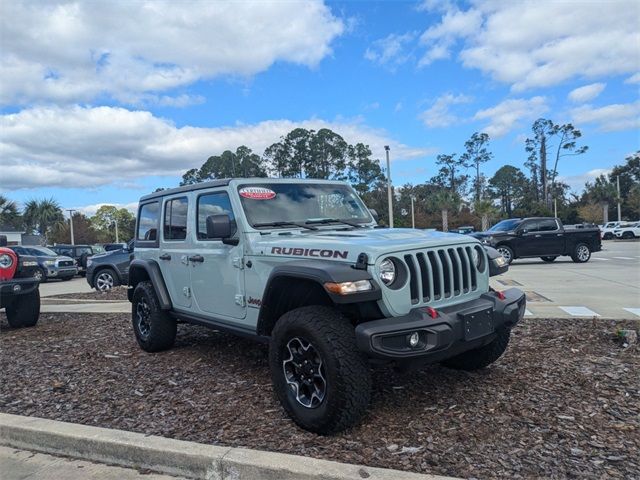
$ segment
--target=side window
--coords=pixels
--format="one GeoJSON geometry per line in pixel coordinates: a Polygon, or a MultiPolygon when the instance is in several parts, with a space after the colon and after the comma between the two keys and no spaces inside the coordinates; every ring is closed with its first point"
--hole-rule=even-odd
{"type": "Polygon", "coordinates": [[[86,253],[88,255],[92,255],[93,253],[92,249],[88,247],[83,247],[76,249],[77,256],[81,256],[86,253]]]}
{"type": "Polygon", "coordinates": [[[140,207],[138,223],[137,240],[146,241],[156,241],[158,238],[158,232],[157,232],[159,220],[159,212],[160,208],[158,202],[146,203],[140,207]]]}
{"type": "Polygon", "coordinates": [[[548,231],[554,231],[558,229],[557,224],[555,220],[553,219],[545,219],[547,220],[543,220],[539,221],[538,230],[543,232],[548,231]]]}
{"type": "Polygon", "coordinates": [[[207,239],[206,230],[206,220],[208,216],[226,214],[230,217],[232,225],[232,230],[234,234],[236,230],[235,219],[228,194],[225,192],[216,192],[218,193],[204,194],[198,197],[197,210],[197,238],[201,240],[207,239]]]}
{"type": "Polygon", "coordinates": [[[73,252],[71,248],[60,247],[60,248],[53,250],[60,255],[69,256],[69,257],[73,257],[73,252]]]}
{"type": "Polygon", "coordinates": [[[164,240],[182,240],[186,239],[187,229],[187,223],[188,201],[187,197],[181,197],[169,200],[165,203],[164,226],[163,228],[164,240]]]}
{"type": "Polygon", "coordinates": [[[532,232],[537,231],[538,223],[537,221],[531,220],[523,223],[520,227],[521,230],[525,230],[528,232],[532,232]]]}

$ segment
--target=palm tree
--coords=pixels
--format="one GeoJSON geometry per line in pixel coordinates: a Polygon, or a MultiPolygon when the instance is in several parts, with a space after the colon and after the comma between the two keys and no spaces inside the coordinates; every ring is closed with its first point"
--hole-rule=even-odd
{"type": "Polygon", "coordinates": [[[58,202],[51,198],[49,199],[43,199],[39,200],[33,199],[27,202],[24,209],[24,214],[25,223],[30,229],[34,229],[46,239],[48,231],[56,224],[64,222],[64,218],[62,210],[58,202]]]}
{"type": "Polygon", "coordinates": [[[18,219],[19,215],[16,203],[10,200],[4,196],[0,194],[0,225],[14,225],[18,219]]]}
{"type": "Polygon", "coordinates": [[[461,199],[459,195],[449,190],[441,190],[431,199],[435,208],[440,210],[442,215],[442,228],[443,232],[448,232],[448,215],[449,211],[458,209],[460,207],[461,199]]]}
{"type": "Polygon", "coordinates": [[[594,184],[587,183],[586,187],[587,195],[595,202],[601,205],[603,209],[603,222],[607,224],[608,220],[609,205],[617,200],[617,191],[615,185],[611,182],[603,174],[595,179],[594,184]]]}
{"type": "Polygon", "coordinates": [[[474,203],[474,211],[477,215],[481,217],[482,225],[482,231],[488,230],[489,226],[489,216],[496,213],[496,210],[492,202],[488,200],[479,200],[474,203]]]}

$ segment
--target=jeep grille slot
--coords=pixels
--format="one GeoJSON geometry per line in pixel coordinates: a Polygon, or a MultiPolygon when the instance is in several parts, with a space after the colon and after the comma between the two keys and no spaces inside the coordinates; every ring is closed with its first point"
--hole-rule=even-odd
{"type": "Polygon", "coordinates": [[[404,255],[404,259],[408,269],[411,301],[412,305],[422,304],[455,297],[470,293],[477,289],[477,269],[473,260],[472,247],[452,247],[421,251],[404,255]]]}

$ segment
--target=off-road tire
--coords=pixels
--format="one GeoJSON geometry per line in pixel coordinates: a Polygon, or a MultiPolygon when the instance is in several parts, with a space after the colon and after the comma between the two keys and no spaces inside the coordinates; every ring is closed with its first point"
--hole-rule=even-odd
{"type": "Polygon", "coordinates": [[[269,359],[273,388],[285,411],[300,427],[319,434],[328,435],[344,430],[358,423],[364,415],[369,404],[371,391],[371,376],[367,361],[357,348],[354,329],[348,319],[334,309],[323,306],[305,306],[286,313],[278,320],[272,332],[269,347],[269,359]],[[302,338],[311,343],[322,359],[326,382],[326,393],[321,403],[314,408],[308,408],[298,402],[292,389],[287,383],[283,369],[284,349],[289,341],[295,337],[302,338]]]}
{"type": "Polygon", "coordinates": [[[17,295],[6,308],[6,314],[9,325],[14,328],[32,327],[36,325],[39,318],[40,308],[40,299],[39,290],[35,289],[34,291],[27,294],[17,295]]]}
{"type": "Polygon", "coordinates": [[[571,256],[573,262],[578,263],[584,263],[588,262],[591,256],[591,251],[588,245],[584,243],[578,243],[574,249],[574,251],[571,256]]]}
{"type": "Polygon", "coordinates": [[[554,262],[557,258],[557,256],[543,256],[541,257],[540,257],[542,261],[549,263],[554,262]]]}
{"type": "Polygon", "coordinates": [[[177,328],[176,321],[165,311],[161,309],[154,289],[151,281],[139,282],[133,293],[132,306],[132,323],[137,342],[142,349],[148,352],[157,352],[171,348],[175,342],[177,328]],[[142,332],[137,314],[138,308],[142,302],[146,302],[149,308],[149,312],[148,321],[149,329],[146,335],[142,332]]]}
{"type": "Polygon", "coordinates": [[[514,253],[512,249],[506,245],[498,245],[496,248],[507,261],[507,264],[511,264],[513,262],[514,258],[514,253]],[[505,250],[503,251],[500,250],[505,250]]]}
{"type": "Polygon", "coordinates": [[[507,348],[510,339],[511,329],[505,328],[500,328],[497,333],[497,337],[487,345],[462,353],[441,363],[446,367],[459,370],[472,371],[482,369],[493,363],[503,355],[507,348]]]}

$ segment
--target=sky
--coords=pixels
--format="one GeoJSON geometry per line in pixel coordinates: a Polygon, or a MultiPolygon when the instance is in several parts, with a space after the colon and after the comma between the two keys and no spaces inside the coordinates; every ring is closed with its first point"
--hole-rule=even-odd
{"type": "Polygon", "coordinates": [[[194,1],[0,1],[0,193],[20,203],[33,198],[54,197],[62,206],[93,214],[101,203],[133,208],[140,196],[161,187],[177,186],[184,171],[201,165],[208,157],[244,144],[259,153],[295,127],[333,129],[351,143],[369,143],[375,158],[384,159],[384,145],[390,145],[392,180],[395,185],[424,182],[436,174],[436,155],[463,152],[464,142],[476,131],[489,133],[494,159],[483,167],[488,176],[507,163],[524,169],[524,142],[535,119],[543,116],[561,124],[571,122],[584,134],[579,145],[589,145],[587,154],[561,160],[558,176],[579,193],[586,181],[606,172],[640,147],[640,0],[581,1],[368,1],[324,2],[319,0],[234,2],[194,1]]]}

